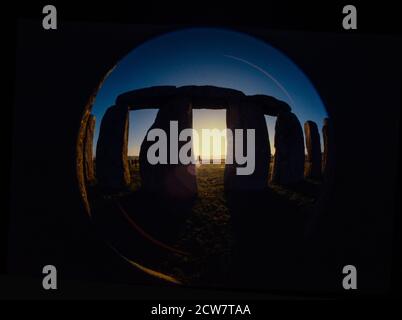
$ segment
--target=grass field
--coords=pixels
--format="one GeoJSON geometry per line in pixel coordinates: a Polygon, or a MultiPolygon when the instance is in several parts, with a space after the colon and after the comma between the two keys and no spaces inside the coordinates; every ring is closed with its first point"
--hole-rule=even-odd
{"type": "MultiPolygon", "coordinates": [[[[198,191],[198,195],[192,206],[191,211],[178,231],[176,239],[172,245],[176,248],[190,252],[190,256],[182,256],[178,254],[169,255],[157,263],[153,263],[152,267],[162,272],[170,275],[186,283],[206,285],[218,285],[226,282],[232,266],[232,253],[236,240],[233,230],[233,221],[224,192],[223,178],[224,174],[224,164],[198,165],[196,169],[198,191]]],[[[270,190],[275,196],[275,204],[279,211],[292,211],[301,220],[301,212],[308,214],[317,198],[319,187],[318,183],[309,182],[309,188],[289,189],[278,186],[270,186],[270,190]]],[[[133,179],[131,188],[134,193],[140,189],[141,183],[139,177],[138,167],[131,166],[131,175],[133,179]]],[[[265,205],[269,208],[269,200],[265,205]]]]}

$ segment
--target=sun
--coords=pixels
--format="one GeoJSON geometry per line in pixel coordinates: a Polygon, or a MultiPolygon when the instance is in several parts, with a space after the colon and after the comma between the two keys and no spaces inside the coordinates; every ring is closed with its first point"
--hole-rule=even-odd
{"type": "Polygon", "coordinates": [[[194,153],[197,159],[201,158],[205,160],[210,159],[210,160],[217,159],[217,160],[226,159],[226,144],[227,142],[226,135],[222,133],[226,130],[226,110],[193,109],[193,128],[197,131],[199,138],[199,143],[194,145],[194,153]],[[203,129],[209,129],[209,135],[203,135],[203,129]]]}

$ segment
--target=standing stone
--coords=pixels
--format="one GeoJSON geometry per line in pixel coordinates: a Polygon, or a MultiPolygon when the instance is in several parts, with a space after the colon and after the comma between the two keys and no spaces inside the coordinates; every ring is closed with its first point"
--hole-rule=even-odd
{"type": "Polygon", "coordinates": [[[127,187],[130,182],[130,175],[128,163],[128,108],[121,105],[116,105],[108,108],[102,120],[97,144],[96,157],[96,174],[99,185],[103,187],[114,189],[123,189],[127,187]]]}
{"type": "Polygon", "coordinates": [[[324,148],[323,159],[322,168],[323,174],[324,176],[328,176],[330,170],[332,170],[333,163],[334,161],[333,156],[334,158],[332,135],[332,130],[333,130],[331,121],[329,118],[325,118],[323,124],[322,131],[324,148]]]}
{"type": "Polygon", "coordinates": [[[84,162],[84,149],[86,132],[87,124],[90,114],[89,108],[86,108],[82,117],[76,146],[76,166],[77,174],[78,186],[83,203],[86,211],[89,216],[91,215],[91,209],[89,203],[85,175],[84,162]]]}
{"type": "MultiPolygon", "coordinates": [[[[175,198],[183,199],[195,196],[197,192],[195,165],[191,163],[189,164],[181,164],[179,158],[177,164],[172,163],[170,156],[170,138],[177,140],[178,137],[172,137],[170,130],[171,121],[178,121],[178,133],[185,129],[192,129],[192,107],[190,99],[183,97],[177,97],[172,99],[169,103],[158,111],[155,121],[149,130],[141,145],[139,159],[141,180],[143,189],[150,192],[157,192],[175,198]],[[167,135],[167,149],[168,155],[167,160],[168,164],[150,164],[147,158],[148,149],[157,141],[147,141],[148,132],[153,129],[162,129],[167,135]]],[[[185,141],[178,141],[178,151],[187,142],[185,141]]]]}
{"type": "MultiPolygon", "coordinates": [[[[235,129],[243,129],[243,154],[247,153],[247,136],[246,129],[255,129],[255,165],[254,172],[249,175],[238,175],[236,171],[237,167],[244,167],[247,165],[241,165],[236,162],[235,151],[235,138],[233,141],[233,164],[226,163],[224,177],[225,191],[256,190],[264,189],[267,185],[270,159],[270,145],[267,127],[264,114],[262,108],[256,105],[248,106],[244,99],[236,102],[232,102],[227,109],[226,114],[227,129],[231,130],[233,134],[233,139],[235,136],[235,129]]],[[[230,152],[228,143],[227,155],[230,152]]]]}
{"type": "Polygon", "coordinates": [[[304,149],[304,143],[303,130],[299,121],[295,114],[291,112],[280,112],[277,118],[275,126],[275,153],[271,178],[271,183],[283,185],[289,185],[297,183],[304,179],[304,164],[305,160],[304,149]]]}
{"type": "Polygon", "coordinates": [[[85,137],[84,144],[84,166],[85,178],[87,183],[93,183],[95,179],[94,168],[93,153],[92,148],[93,150],[93,143],[95,124],[95,120],[96,122],[95,116],[91,114],[88,119],[86,127],[85,137]]]}
{"type": "Polygon", "coordinates": [[[305,177],[308,178],[317,179],[321,178],[321,153],[320,138],[318,128],[316,123],[312,121],[307,121],[304,125],[305,137],[306,141],[307,157],[305,169],[305,177]]]}

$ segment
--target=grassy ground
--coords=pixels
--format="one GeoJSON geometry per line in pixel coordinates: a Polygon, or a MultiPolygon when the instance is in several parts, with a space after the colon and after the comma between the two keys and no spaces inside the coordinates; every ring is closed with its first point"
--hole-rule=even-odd
{"type": "MultiPolygon", "coordinates": [[[[157,268],[162,271],[174,276],[187,283],[218,283],[224,280],[224,276],[230,265],[230,255],[233,239],[233,235],[229,212],[224,195],[224,186],[223,182],[224,164],[212,164],[208,165],[197,165],[196,171],[198,191],[198,195],[193,204],[191,209],[191,213],[186,217],[185,221],[179,230],[179,233],[173,246],[191,253],[188,257],[175,254],[166,257],[157,268]]],[[[134,192],[139,192],[141,184],[138,166],[130,166],[130,171],[133,178],[130,188],[134,192]]]]}
{"type": "MultiPolygon", "coordinates": [[[[198,165],[196,169],[198,190],[198,196],[191,208],[191,212],[186,217],[177,232],[177,236],[172,244],[173,247],[190,252],[190,256],[184,256],[177,254],[171,254],[151,263],[150,267],[175,277],[186,283],[205,285],[218,285],[227,283],[233,263],[233,247],[236,242],[234,231],[232,212],[237,210],[230,211],[228,203],[224,193],[223,177],[224,173],[224,164],[198,165]]],[[[305,214],[309,214],[318,196],[319,184],[311,181],[298,188],[290,189],[274,185],[269,188],[270,198],[266,198],[268,203],[263,203],[262,214],[266,215],[267,210],[274,218],[276,213],[280,212],[281,217],[268,222],[271,234],[275,234],[275,225],[286,224],[288,220],[294,220],[302,221],[305,214]]],[[[139,192],[141,184],[139,177],[139,167],[130,166],[132,179],[131,190],[135,193],[139,192]]],[[[158,228],[169,227],[167,223],[156,216],[152,223],[159,223],[158,228]]],[[[247,210],[239,209],[241,215],[248,215],[247,210]]],[[[242,227],[243,223],[241,219],[237,222],[237,228],[242,227]]],[[[155,237],[162,233],[160,229],[154,232],[155,237]]],[[[300,231],[295,227],[294,234],[300,231]]],[[[298,225],[299,222],[295,222],[294,227],[298,225]]],[[[256,211],[255,208],[249,211],[256,211]]],[[[144,263],[148,264],[145,258],[144,263]]]]}
{"type": "Polygon", "coordinates": [[[233,234],[230,216],[223,190],[223,175],[224,165],[202,165],[197,167],[196,171],[197,175],[198,195],[193,207],[190,215],[186,221],[179,237],[178,246],[182,247],[193,253],[187,258],[179,257],[177,261],[171,260],[165,261],[166,266],[177,264],[175,270],[179,273],[179,277],[184,278],[188,283],[211,284],[218,284],[225,281],[227,272],[230,266],[230,257],[233,240],[233,234]]]}

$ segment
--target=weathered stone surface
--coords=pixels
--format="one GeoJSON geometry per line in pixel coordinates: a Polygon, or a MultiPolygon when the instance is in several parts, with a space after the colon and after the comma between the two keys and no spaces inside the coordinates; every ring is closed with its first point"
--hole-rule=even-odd
{"type": "Polygon", "coordinates": [[[307,156],[305,168],[305,177],[308,178],[317,179],[321,178],[321,154],[320,137],[317,125],[314,121],[307,121],[304,125],[305,136],[306,142],[307,156]]]}
{"type": "MultiPolygon", "coordinates": [[[[233,133],[235,129],[255,129],[255,171],[250,175],[236,175],[236,168],[241,166],[237,163],[234,155],[233,157],[233,164],[226,163],[224,177],[225,191],[256,190],[264,189],[267,185],[270,159],[270,145],[266,123],[263,111],[261,107],[257,107],[250,108],[246,100],[231,103],[226,114],[227,122],[227,128],[232,130],[233,133]]],[[[247,147],[246,132],[243,132],[243,152],[246,153],[247,147]]],[[[235,145],[233,153],[235,155],[235,145]]]]}
{"type": "Polygon", "coordinates": [[[98,182],[100,186],[115,189],[119,189],[127,187],[130,182],[130,176],[128,162],[128,108],[123,106],[113,106],[108,108],[102,119],[97,145],[96,154],[96,174],[98,182]]]}
{"type": "Polygon", "coordinates": [[[234,99],[241,99],[246,97],[244,93],[240,91],[228,88],[224,88],[212,86],[183,86],[177,88],[177,94],[186,96],[191,97],[191,101],[193,106],[193,109],[200,108],[218,109],[227,108],[229,105],[229,101],[232,101],[234,99]]]}
{"type": "Polygon", "coordinates": [[[329,172],[333,169],[334,158],[333,141],[332,134],[333,136],[332,130],[333,132],[332,124],[331,120],[329,118],[325,118],[324,121],[322,129],[323,143],[324,147],[323,158],[322,168],[324,176],[328,176],[329,172]]]}
{"type": "Polygon", "coordinates": [[[84,166],[85,178],[87,183],[93,183],[95,179],[94,167],[93,156],[93,141],[94,137],[95,121],[96,121],[95,116],[91,114],[88,119],[85,132],[84,149],[84,166]]]}
{"type": "Polygon", "coordinates": [[[84,149],[86,130],[87,124],[90,114],[89,107],[87,106],[82,118],[77,141],[76,148],[76,161],[77,177],[78,185],[80,193],[84,206],[85,210],[89,216],[91,214],[91,210],[88,199],[87,192],[87,187],[85,178],[84,159],[84,149]]]}
{"type": "Polygon", "coordinates": [[[199,108],[220,109],[229,107],[230,101],[237,100],[245,101],[249,108],[256,108],[261,110],[265,114],[273,116],[277,116],[281,112],[290,111],[289,105],[273,97],[264,95],[257,95],[247,96],[242,92],[234,89],[211,86],[184,86],[180,87],[170,86],[153,86],[155,87],[144,88],[130,91],[122,94],[117,97],[116,104],[128,106],[130,110],[152,108],[169,108],[170,102],[174,97],[181,96],[189,97],[192,103],[193,109],[199,108]]]}
{"type": "Polygon", "coordinates": [[[91,213],[91,210],[88,199],[87,188],[85,179],[84,166],[84,142],[86,133],[87,123],[94,103],[98,92],[104,81],[113,69],[113,68],[106,72],[101,80],[98,85],[92,93],[87,103],[84,107],[84,111],[81,120],[76,147],[76,168],[78,184],[80,195],[82,199],[84,206],[85,210],[90,217],[91,213]]]}
{"type": "Polygon", "coordinates": [[[289,185],[297,183],[304,179],[304,164],[305,160],[304,149],[304,143],[303,130],[300,123],[295,114],[288,112],[280,112],[277,118],[275,126],[275,153],[271,178],[271,183],[283,185],[289,185]]]}
{"type": "Polygon", "coordinates": [[[152,86],[154,87],[143,88],[130,91],[121,94],[117,97],[116,102],[117,105],[126,105],[132,110],[136,109],[157,108],[163,107],[176,93],[176,86],[152,86]]]}
{"type": "Polygon", "coordinates": [[[291,110],[290,106],[286,103],[271,96],[261,95],[254,95],[250,96],[247,96],[247,100],[249,105],[254,105],[259,106],[262,110],[264,114],[272,116],[278,116],[279,113],[284,112],[290,112],[291,110]]]}
{"type": "MultiPolygon", "coordinates": [[[[190,198],[196,195],[197,189],[195,170],[195,164],[190,164],[185,165],[180,163],[176,164],[172,164],[168,156],[168,164],[150,164],[147,158],[148,149],[156,142],[152,141],[147,141],[147,135],[141,145],[139,158],[142,187],[147,191],[161,193],[176,198],[190,198]]],[[[171,100],[169,107],[161,109],[158,112],[155,121],[149,130],[158,128],[164,130],[167,134],[167,150],[170,151],[170,121],[178,121],[178,130],[192,129],[192,107],[188,98],[183,97],[171,100]]],[[[178,145],[179,149],[186,143],[180,141],[178,145]]]]}

